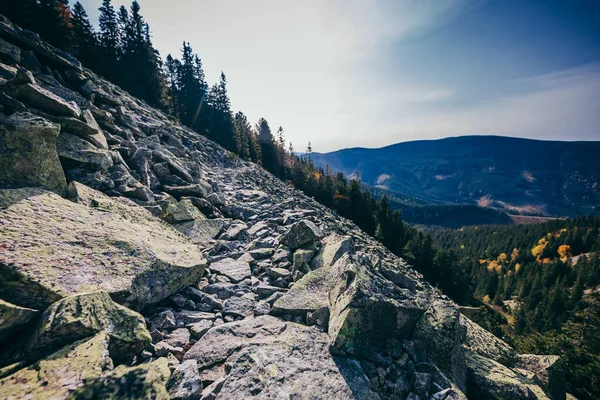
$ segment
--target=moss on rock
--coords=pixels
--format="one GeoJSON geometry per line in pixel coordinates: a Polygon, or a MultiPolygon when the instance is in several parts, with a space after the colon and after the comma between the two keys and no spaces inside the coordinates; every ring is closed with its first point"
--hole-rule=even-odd
{"type": "Polygon", "coordinates": [[[29,113],[17,113],[12,115],[0,125],[0,187],[10,187],[14,188],[31,186],[44,188],[62,194],[66,188],[66,179],[56,149],[56,141],[60,130],[60,126],[45,119],[29,113]]]}
{"type": "Polygon", "coordinates": [[[0,190],[0,246],[3,250],[0,254],[0,297],[20,306],[43,309],[63,297],[78,293],[100,290],[108,292],[115,301],[130,307],[139,307],[160,301],[180,289],[198,281],[203,272],[206,261],[199,249],[178,232],[152,215],[141,207],[109,198],[99,192],[92,202],[97,206],[92,208],[68,201],[53,193],[33,188],[0,190]]]}
{"type": "Polygon", "coordinates": [[[63,399],[68,397],[72,392],[85,383],[100,377],[104,371],[112,367],[112,362],[108,355],[108,347],[109,337],[104,333],[100,333],[90,339],[78,341],[66,347],[30,366],[22,369],[0,380],[0,398],[13,399],[63,399]]]}
{"type": "Polygon", "coordinates": [[[146,326],[144,318],[139,314],[112,301],[109,295],[105,292],[98,291],[90,293],[70,296],[60,300],[48,308],[43,314],[26,349],[26,358],[37,358],[73,341],[93,335],[104,330],[111,338],[111,353],[114,358],[127,359],[138,353],[151,343],[151,338],[146,326]]]}

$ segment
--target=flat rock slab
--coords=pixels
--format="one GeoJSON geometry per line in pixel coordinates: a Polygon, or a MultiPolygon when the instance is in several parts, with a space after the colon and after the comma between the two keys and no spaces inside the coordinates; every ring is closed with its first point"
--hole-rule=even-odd
{"type": "Polygon", "coordinates": [[[377,395],[370,391],[366,377],[356,362],[350,364],[343,359],[339,364],[329,352],[329,340],[328,335],[315,328],[279,320],[269,315],[256,318],[224,324],[210,330],[185,354],[185,359],[197,359],[201,369],[226,360],[232,367],[223,384],[219,397],[229,399],[245,399],[254,397],[274,399],[319,399],[378,399],[377,395]],[[351,377],[353,383],[363,383],[351,388],[344,376],[351,377]]]}
{"type": "Polygon", "coordinates": [[[210,265],[210,270],[219,274],[227,277],[233,282],[237,283],[251,276],[251,272],[249,264],[246,262],[236,260],[229,258],[227,258],[211,264],[210,265]]]}
{"type": "Polygon", "coordinates": [[[141,207],[130,206],[99,193],[94,200],[96,209],[71,202],[53,193],[37,189],[25,188],[0,190],[0,297],[20,306],[43,309],[61,298],[74,294],[96,290],[105,290],[119,303],[132,307],[138,307],[160,301],[182,288],[197,282],[203,273],[205,260],[198,247],[190,243],[179,233],[141,207]]]}

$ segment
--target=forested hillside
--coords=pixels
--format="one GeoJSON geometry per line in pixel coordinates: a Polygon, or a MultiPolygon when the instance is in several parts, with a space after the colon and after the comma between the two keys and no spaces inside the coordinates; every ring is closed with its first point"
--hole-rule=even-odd
{"type": "Polygon", "coordinates": [[[600,142],[590,142],[546,141],[496,136],[463,136],[433,140],[423,140],[399,143],[381,148],[348,148],[324,154],[314,154],[315,163],[320,166],[330,165],[333,170],[355,175],[359,174],[363,182],[398,194],[417,198],[432,204],[468,204],[494,208],[515,214],[530,215],[575,216],[598,212],[600,201],[600,165],[597,161],[600,156],[600,142]]]}
{"type": "Polygon", "coordinates": [[[540,224],[513,226],[477,226],[454,230],[431,230],[434,245],[452,253],[459,261],[459,267],[470,280],[473,295],[494,310],[503,322],[506,334],[511,335],[519,351],[558,354],[563,355],[569,364],[568,376],[572,391],[583,398],[596,398],[600,393],[600,335],[600,216],[590,216],[564,220],[556,220],[540,224]]]}

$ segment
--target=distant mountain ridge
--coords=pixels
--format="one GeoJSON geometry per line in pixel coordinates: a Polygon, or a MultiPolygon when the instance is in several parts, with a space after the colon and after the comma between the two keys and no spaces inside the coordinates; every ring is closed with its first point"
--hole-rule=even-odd
{"type": "Polygon", "coordinates": [[[567,216],[600,212],[600,142],[583,142],[547,141],[497,136],[462,136],[435,140],[424,140],[404,142],[376,149],[350,148],[328,153],[315,153],[312,158],[316,164],[323,167],[327,165],[350,176],[359,174],[363,183],[398,194],[413,197],[430,204],[474,204],[520,214],[567,216]]]}

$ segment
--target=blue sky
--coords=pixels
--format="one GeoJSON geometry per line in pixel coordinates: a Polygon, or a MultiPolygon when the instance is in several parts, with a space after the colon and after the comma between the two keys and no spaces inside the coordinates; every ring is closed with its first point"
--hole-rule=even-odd
{"type": "MultiPolygon", "coordinates": [[[[281,124],[297,150],[303,150],[309,140],[316,151],[328,151],[352,146],[377,147],[408,140],[478,134],[491,134],[555,140],[600,140],[600,2],[593,0],[316,0],[291,1],[269,0],[244,1],[240,0],[139,0],[143,15],[150,24],[156,46],[164,57],[169,53],[178,54],[183,40],[189,41],[202,58],[209,81],[215,82],[222,69],[227,74],[233,109],[244,111],[253,122],[264,116],[275,130],[281,124]]],[[[100,0],[86,0],[82,3],[95,23],[100,0]]],[[[129,1],[113,0],[114,6],[129,5],[129,1]]]]}

